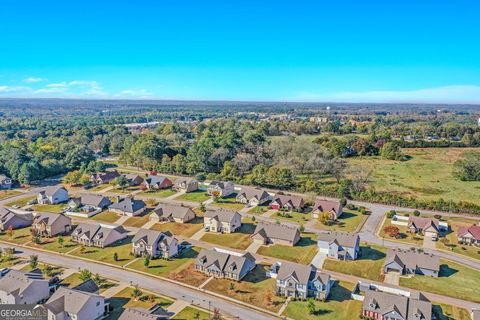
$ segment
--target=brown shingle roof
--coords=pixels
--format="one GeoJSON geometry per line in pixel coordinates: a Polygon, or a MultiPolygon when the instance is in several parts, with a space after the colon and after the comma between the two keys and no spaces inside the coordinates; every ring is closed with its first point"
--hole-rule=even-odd
{"type": "Polygon", "coordinates": [[[300,236],[299,230],[295,227],[291,227],[287,225],[270,223],[259,222],[256,227],[252,237],[260,233],[260,235],[268,237],[268,238],[284,240],[294,242],[296,238],[300,236]]]}
{"type": "Polygon", "coordinates": [[[340,245],[344,247],[355,247],[356,244],[359,238],[358,234],[342,232],[328,231],[327,232],[323,232],[319,233],[317,237],[317,241],[324,241],[329,243],[333,243],[335,241],[340,245]]]}
{"type": "Polygon", "coordinates": [[[439,260],[438,256],[421,252],[410,250],[393,249],[389,249],[385,261],[385,265],[386,265],[394,261],[410,269],[422,268],[423,269],[433,270],[439,272],[440,267],[439,260]]]}

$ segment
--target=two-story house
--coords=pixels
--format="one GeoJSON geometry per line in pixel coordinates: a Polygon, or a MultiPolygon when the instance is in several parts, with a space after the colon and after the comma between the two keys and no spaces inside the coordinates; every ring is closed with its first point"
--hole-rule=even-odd
{"type": "Polygon", "coordinates": [[[335,200],[317,199],[312,209],[312,216],[313,218],[317,218],[319,217],[321,213],[328,213],[329,217],[329,220],[335,221],[336,220],[342,215],[343,211],[343,207],[339,200],[335,200]]]}
{"type": "Polygon", "coordinates": [[[218,210],[207,210],[204,215],[204,226],[205,230],[212,232],[223,233],[233,233],[241,228],[241,216],[238,212],[224,209],[218,210]]]}
{"type": "Polygon", "coordinates": [[[360,238],[358,234],[342,232],[330,231],[326,231],[318,234],[317,239],[317,244],[319,252],[323,252],[330,258],[341,260],[356,260],[360,252],[360,238]]]}
{"type": "Polygon", "coordinates": [[[178,178],[175,182],[173,189],[177,191],[182,191],[186,193],[191,192],[198,190],[199,186],[199,184],[197,180],[193,178],[178,178]]]}
{"type": "Polygon", "coordinates": [[[233,182],[227,181],[229,182],[217,181],[211,181],[208,186],[207,189],[207,194],[211,196],[226,197],[232,195],[235,191],[233,182]]]}
{"type": "Polygon", "coordinates": [[[306,299],[310,297],[321,300],[325,300],[328,298],[333,282],[330,277],[330,275],[320,272],[313,267],[295,263],[287,262],[276,262],[267,273],[267,276],[276,278],[276,294],[287,297],[291,297],[301,299],[306,299]]]}
{"type": "Polygon", "coordinates": [[[240,281],[256,266],[255,258],[250,253],[240,254],[223,250],[215,249],[211,250],[207,249],[202,249],[198,255],[195,262],[195,270],[216,278],[222,278],[240,281]]]}
{"type": "Polygon", "coordinates": [[[174,257],[178,254],[178,242],[176,238],[167,235],[159,231],[144,229],[140,228],[132,240],[132,253],[137,256],[148,256],[152,258],[157,258],[162,257],[168,259],[174,257]]]}
{"type": "Polygon", "coordinates": [[[14,304],[18,305],[25,304],[36,304],[46,300],[50,294],[49,282],[43,278],[41,274],[23,272],[16,270],[11,270],[0,279],[0,304],[14,304]]]}
{"type": "Polygon", "coordinates": [[[40,204],[57,204],[61,203],[66,202],[69,200],[69,196],[68,192],[64,187],[60,186],[49,186],[44,190],[39,192],[37,196],[37,202],[40,204]]]}
{"type": "Polygon", "coordinates": [[[76,242],[82,245],[99,247],[101,248],[109,246],[119,241],[126,239],[128,235],[128,231],[121,226],[115,226],[99,224],[81,223],[74,230],[71,235],[72,241],[76,242]]]}
{"type": "Polygon", "coordinates": [[[34,216],[32,226],[32,231],[41,236],[48,237],[52,237],[57,235],[66,234],[70,232],[72,227],[72,219],[62,214],[46,213],[39,213],[34,216]]]}

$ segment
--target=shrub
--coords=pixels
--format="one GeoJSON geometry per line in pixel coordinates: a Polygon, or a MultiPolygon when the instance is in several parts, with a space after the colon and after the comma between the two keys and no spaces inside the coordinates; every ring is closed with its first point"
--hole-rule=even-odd
{"type": "Polygon", "coordinates": [[[396,211],[395,210],[391,210],[386,213],[387,218],[391,219],[396,215],[396,211]]]}
{"type": "Polygon", "coordinates": [[[416,210],[414,210],[413,213],[413,215],[417,217],[420,216],[420,211],[416,210]]]}

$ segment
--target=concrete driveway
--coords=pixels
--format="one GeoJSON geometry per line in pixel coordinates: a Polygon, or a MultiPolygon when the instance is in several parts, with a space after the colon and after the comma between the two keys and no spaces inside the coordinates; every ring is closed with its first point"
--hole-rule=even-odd
{"type": "Polygon", "coordinates": [[[433,241],[430,236],[425,236],[423,242],[423,247],[427,249],[435,249],[436,247],[436,241],[433,241]]]}
{"type": "Polygon", "coordinates": [[[400,273],[396,272],[389,272],[385,274],[385,277],[384,281],[385,283],[394,285],[398,286],[399,284],[400,273]]]}

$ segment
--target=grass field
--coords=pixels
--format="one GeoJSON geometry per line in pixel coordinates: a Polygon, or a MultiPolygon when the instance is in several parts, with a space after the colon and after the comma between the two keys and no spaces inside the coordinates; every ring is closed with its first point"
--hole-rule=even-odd
{"type": "Polygon", "coordinates": [[[11,197],[21,194],[21,192],[16,190],[0,190],[0,200],[2,200],[11,197]]]}
{"type": "Polygon", "coordinates": [[[286,299],[275,295],[276,280],[272,278],[267,278],[265,273],[266,271],[265,267],[261,265],[257,265],[257,267],[247,274],[248,275],[239,282],[233,281],[226,279],[214,279],[205,285],[204,289],[237,299],[271,311],[278,312],[280,308],[286,299]],[[231,290],[230,286],[233,283],[235,289],[231,290]]]}
{"type": "Polygon", "coordinates": [[[138,191],[139,189],[139,187],[137,186],[132,186],[130,187],[126,187],[122,189],[121,187],[117,187],[109,191],[109,192],[116,193],[125,194],[129,194],[135,191],[138,191]]]}
{"type": "Polygon", "coordinates": [[[432,311],[433,315],[435,315],[437,320],[469,320],[471,319],[469,311],[465,309],[454,306],[443,304],[438,304],[434,302],[432,304],[432,311]]]}
{"type": "Polygon", "coordinates": [[[319,222],[317,222],[316,226],[321,229],[332,230],[346,232],[354,232],[359,226],[363,221],[367,219],[368,215],[362,215],[358,210],[353,210],[345,209],[342,215],[334,222],[330,225],[325,225],[319,222]]]}
{"type": "Polygon", "coordinates": [[[28,202],[34,199],[36,199],[36,196],[27,196],[29,197],[24,197],[7,203],[6,206],[11,207],[18,205],[16,206],[22,207],[26,205],[27,205],[28,202]]]}
{"type": "Polygon", "coordinates": [[[158,190],[144,191],[140,193],[140,195],[151,196],[151,197],[166,198],[170,196],[175,195],[177,192],[175,190],[171,189],[165,189],[163,190],[158,190]]]}
{"type": "Polygon", "coordinates": [[[124,265],[134,259],[134,256],[130,254],[132,247],[131,241],[132,237],[130,236],[125,239],[105,248],[91,247],[85,247],[85,251],[82,253],[80,248],[72,252],[71,254],[77,256],[95,260],[98,261],[114,264],[121,266],[124,265]],[[119,256],[116,262],[113,257],[115,252],[119,256]]]}
{"type": "Polygon", "coordinates": [[[146,223],[149,221],[149,216],[150,215],[146,214],[142,216],[136,216],[128,218],[123,224],[123,226],[140,228],[141,227],[146,223]]]}
{"type": "Polygon", "coordinates": [[[386,219],[380,229],[379,236],[388,240],[394,240],[403,242],[413,244],[417,246],[423,246],[423,236],[418,234],[407,232],[407,228],[406,226],[396,225],[392,225],[399,229],[399,237],[397,238],[393,238],[388,235],[384,233],[384,228],[388,226],[392,226],[391,221],[390,219],[386,219]]]}
{"type": "Polygon", "coordinates": [[[31,241],[31,236],[30,227],[24,227],[26,228],[17,229],[13,230],[13,232],[12,236],[8,235],[5,231],[0,233],[0,240],[1,240],[17,244],[24,244],[30,241],[31,241]]]}
{"type": "Polygon", "coordinates": [[[68,205],[64,203],[60,204],[56,204],[54,205],[46,204],[36,204],[32,206],[32,209],[35,211],[43,212],[56,213],[60,213],[62,210],[64,208],[68,205]]]}
{"type": "Polygon", "coordinates": [[[480,182],[467,182],[461,181],[453,176],[453,165],[455,161],[461,158],[464,153],[474,151],[480,152],[479,148],[414,148],[412,149],[403,149],[403,152],[412,158],[410,160],[401,162],[399,161],[383,160],[378,157],[353,158],[349,159],[349,163],[353,166],[358,166],[373,170],[372,180],[369,184],[378,191],[401,194],[407,196],[411,196],[422,199],[430,199],[430,200],[442,198],[447,201],[451,200],[456,201],[466,201],[480,204],[480,197],[477,196],[480,189],[480,182]]]}
{"type": "Polygon", "coordinates": [[[104,211],[90,218],[93,220],[109,223],[113,223],[119,219],[120,217],[120,215],[114,212],[110,211],[104,211]]]}
{"type": "Polygon", "coordinates": [[[205,320],[209,320],[209,316],[208,312],[203,311],[196,308],[190,307],[186,307],[178,313],[171,319],[176,320],[190,320],[194,319],[205,320]],[[195,318],[195,314],[196,316],[198,313],[198,318],[195,318]]]}
{"type": "Polygon", "coordinates": [[[459,264],[441,259],[440,262],[441,264],[439,277],[435,278],[426,276],[416,275],[414,277],[408,278],[400,277],[400,285],[402,286],[448,296],[469,301],[480,302],[480,293],[478,289],[480,286],[480,271],[475,270],[459,264]]]}
{"type": "Polygon", "coordinates": [[[148,309],[158,304],[165,308],[172,304],[173,304],[173,300],[144,292],[142,292],[142,295],[136,302],[132,296],[132,294],[134,289],[131,287],[127,287],[116,294],[108,300],[112,309],[111,313],[104,319],[113,320],[118,319],[124,309],[131,308],[141,308],[148,309]]]}
{"type": "Polygon", "coordinates": [[[190,237],[198,231],[203,228],[203,218],[198,217],[193,220],[187,223],[177,223],[173,222],[165,223],[156,223],[149,229],[153,230],[165,232],[169,232],[174,235],[182,235],[180,236],[190,237]]]}
{"type": "Polygon", "coordinates": [[[239,203],[236,202],[236,195],[238,194],[233,194],[229,196],[224,198],[218,198],[217,201],[212,203],[212,206],[214,206],[232,210],[237,211],[243,209],[245,206],[245,204],[239,203]]]}
{"type": "Polygon", "coordinates": [[[361,245],[361,255],[356,261],[339,261],[330,259],[326,259],[323,268],[329,270],[373,280],[382,282],[383,280],[382,270],[386,255],[386,249],[375,246],[361,245]]]}
{"type": "Polygon", "coordinates": [[[315,304],[316,310],[316,314],[310,314],[307,307],[308,303],[307,301],[291,301],[284,311],[283,315],[292,319],[313,320],[319,319],[322,320],[342,320],[359,319],[361,312],[362,302],[353,300],[351,299],[350,294],[354,286],[354,284],[346,282],[337,282],[332,288],[328,300],[324,302],[313,300],[315,304]]]}
{"type": "Polygon", "coordinates": [[[283,220],[291,222],[295,222],[300,224],[304,224],[310,220],[311,218],[311,213],[290,212],[285,212],[277,211],[269,217],[273,219],[283,220]]]}
{"type": "Polygon", "coordinates": [[[70,236],[66,236],[62,238],[64,238],[64,242],[61,246],[58,242],[58,237],[48,238],[42,238],[40,244],[29,243],[29,246],[36,248],[40,248],[46,250],[62,253],[68,252],[78,246],[78,244],[72,241],[70,236]]]}
{"type": "Polygon", "coordinates": [[[189,201],[201,203],[211,198],[207,195],[205,190],[202,190],[200,189],[194,192],[186,193],[176,198],[175,200],[179,201],[186,200],[184,201],[189,201]]]}
{"type": "Polygon", "coordinates": [[[251,236],[255,229],[255,224],[247,222],[243,222],[240,230],[230,234],[224,233],[225,234],[211,232],[207,232],[201,239],[201,241],[204,241],[218,245],[242,250],[246,249],[252,242],[251,236]]]}
{"type": "MultiPolygon", "coordinates": [[[[84,282],[80,278],[80,274],[78,273],[73,273],[61,281],[61,284],[70,288],[73,288],[84,282]]],[[[102,279],[106,280],[99,286],[99,290],[100,294],[106,290],[113,287],[117,285],[116,283],[107,280],[103,278],[102,279]]]]}
{"type": "Polygon", "coordinates": [[[261,206],[256,206],[252,208],[248,211],[249,214],[258,215],[260,215],[266,212],[270,209],[268,205],[259,205],[261,206]]]}
{"type": "Polygon", "coordinates": [[[279,245],[261,246],[257,252],[258,254],[303,264],[309,264],[312,260],[316,254],[317,250],[316,234],[303,233],[300,240],[294,247],[289,246],[279,245]]]}

